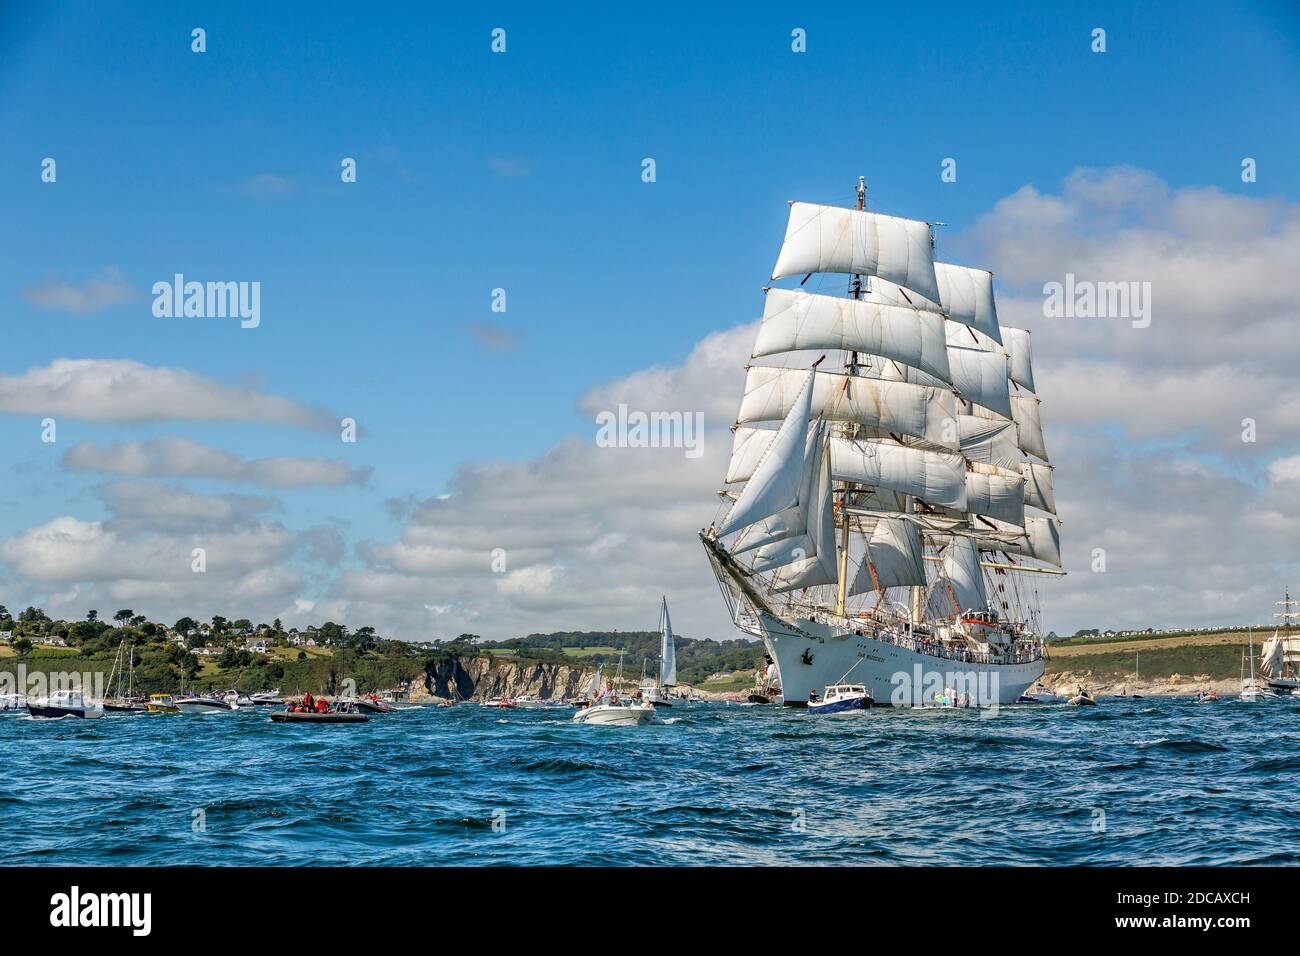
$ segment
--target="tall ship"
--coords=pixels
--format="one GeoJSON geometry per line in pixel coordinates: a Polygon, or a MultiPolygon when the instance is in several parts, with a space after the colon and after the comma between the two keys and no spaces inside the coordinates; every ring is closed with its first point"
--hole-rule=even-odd
{"type": "Polygon", "coordinates": [[[786,234],[771,279],[798,279],[794,288],[769,287],[740,405],[718,516],[700,536],[737,628],[762,639],[776,665],[787,706],[801,706],[833,684],[864,684],[877,705],[920,706],[939,700],[990,706],[1013,702],[1044,673],[1037,585],[1044,575],[1063,575],[1056,507],[1031,363],[1029,332],[999,325],[990,271],[934,261],[935,224],[866,211],[866,181],[858,179],[856,209],[791,201],[786,234]]]}
{"type": "Polygon", "coordinates": [[[1260,667],[1261,675],[1273,691],[1288,694],[1293,694],[1300,685],[1300,636],[1293,632],[1292,621],[1300,616],[1300,600],[1290,599],[1289,588],[1284,591],[1284,600],[1276,603],[1283,609],[1273,615],[1281,620],[1281,625],[1264,645],[1261,652],[1260,667]]]}

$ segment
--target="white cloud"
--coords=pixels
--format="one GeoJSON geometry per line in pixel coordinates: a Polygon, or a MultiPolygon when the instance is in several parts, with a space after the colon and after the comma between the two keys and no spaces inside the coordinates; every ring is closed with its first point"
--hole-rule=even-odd
{"type": "Polygon", "coordinates": [[[62,465],[69,470],[85,470],[132,476],[197,477],[215,478],[277,488],[297,488],[320,485],[333,486],[366,483],[371,469],[353,469],[344,459],[276,457],[251,460],[183,437],[161,437],[144,442],[124,442],[101,446],[91,440],[76,443],[65,454],[62,465]]]}
{"type": "Polygon", "coordinates": [[[131,360],[97,359],[58,359],[43,367],[35,367],[19,375],[0,375],[0,412],[27,415],[53,415],[98,422],[127,423],[170,420],[213,421],[254,421],[328,431],[337,428],[338,418],[329,412],[247,386],[230,386],[183,369],[150,366],[131,360]]]}
{"type": "Polygon", "coordinates": [[[99,274],[76,285],[52,276],[44,285],[30,287],[24,290],[24,297],[38,307],[51,310],[81,313],[97,312],[133,300],[139,296],[116,267],[108,267],[99,274]]]}

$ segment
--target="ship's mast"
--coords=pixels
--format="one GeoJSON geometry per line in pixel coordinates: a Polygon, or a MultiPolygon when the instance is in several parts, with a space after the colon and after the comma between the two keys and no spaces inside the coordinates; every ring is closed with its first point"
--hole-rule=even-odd
{"type": "MultiPolygon", "coordinates": [[[[840,546],[838,556],[836,614],[842,617],[846,614],[846,606],[849,550],[850,518],[848,510],[849,485],[845,485],[841,507],[840,534],[840,546]]],[[[864,176],[859,176],[857,188],[858,211],[865,211],[866,184],[864,176]]],[[[863,276],[855,273],[851,287],[851,294],[854,299],[860,299],[863,291],[863,276]]],[[[845,371],[850,376],[856,374],[858,359],[857,351],[852,351],[845,371]]],[[[855,438],[856,426],[850,426],[846,429],[848,438],[855,438]]],[[[846,378],[845,389],[851,387],[846,378]]]]}

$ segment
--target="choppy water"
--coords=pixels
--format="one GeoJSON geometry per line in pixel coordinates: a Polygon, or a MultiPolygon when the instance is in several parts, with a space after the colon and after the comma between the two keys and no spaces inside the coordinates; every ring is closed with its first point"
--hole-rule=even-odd
{"type": "Polygon", "coordinates": [[[1094,709],[1057,706],[1006,708],[990,720],[970,711],[875,711],[862,715],[811,717],[801,711],[713,704],[677,706],[665,726],[614,728],[574,726],[567,711],[490,710],[471,705],[403,711],[354,726],[273,726],[265,710],[210,715],[112,715],[96,721],[0,718],[0,826],[12,864],[828,864],[1231,864],[1300,862],[1300,701],[1198,705],[1186,700],[1105,701],[1094,709]]]}

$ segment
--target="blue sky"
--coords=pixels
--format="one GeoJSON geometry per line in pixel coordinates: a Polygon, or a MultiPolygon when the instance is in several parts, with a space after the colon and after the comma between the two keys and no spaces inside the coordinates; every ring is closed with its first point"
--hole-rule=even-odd
{"type": "Polygon", "coordinates": [[[564,15],[518,6],[326,4],[72,4],[65,10],[14,2],[0,16],[1,204],[10,239],[0,265],[0,296],[8,311],[0,374],[16,375],[59,358],[130,359],[260,388],[361,422],[363,440],[347,447],[328,434],[262,423],[61,423],[58,448],[40,445],[32,416],[0,415],[0,440],[15,471],[0,499],[0,537],[63,514],[103,516],[90,490],[103,478],[56,467],[68,445],[179,434],[247,456],[339,456],[374,471],[369,485],[292,491],[279,518],[291,527],[338,523],[349,543],[397,535],[385,499],[437,494],[464,461],[539,456],[565,437],[592,430],[576,402],[588,390],[652,365],[681,363],[704,336],[754,318],[791,198],[848,204],[857,175],[867,175],[873,208],[947,223],[940,236],[956,235],[1026,184],[1049,191],[1079,167],[1136,166],[1170,185],[1241,193],[1240,157],[1255,156],[1267,195],[1295,202],[1300,16],[1290,3],[1039,4],[736,5],[721,13],[662,3],[623,12],[596,5],[564,15]],[[190,278],[262,282],[262,326],[252,331],[226,320],[154,318],[148,288],[178,271],[190,278]],[[55,278],[79,285],[112,266],[139,296],[87,315],[40,308],[24,292],[55,278]],[[513,347],[492,349],[470,333],[473,323],[496,323],[513,347]],[[339,182],[341,158],[357,159],[358,183],[339,182]],[[57,158],[58,183],[41,183],[39,162],[57,158]],[[940,182],[939,163],[958,159],[958,183],[940,182]],[[492,28],[507,29],[507,53],[489,52],[492,28]],[[191,28],[207,29],[207,53],[190,52],[191,28]],[[494,287],[507,289],[508,313],[488,310],[494,287]],[[808,53],[790,52],[792,28],[806,28],[808,53]],[[1107,53],[1090,52],[1092,28],[1107,30],[1107,53]],[[657,182],[640,181],[642,158],[656,159],[657,182]]]}

